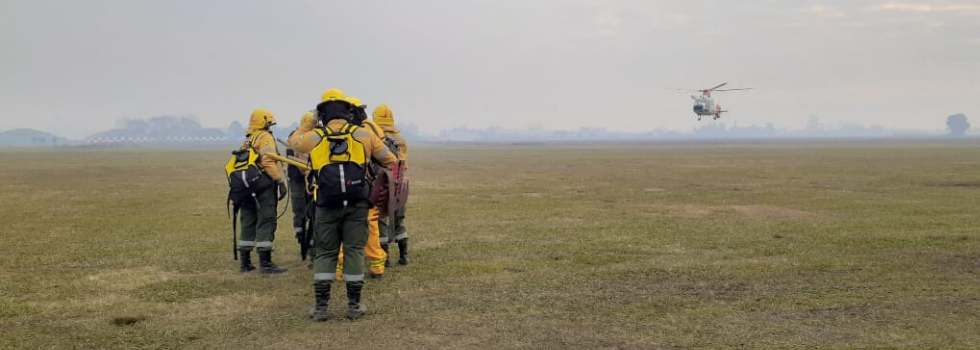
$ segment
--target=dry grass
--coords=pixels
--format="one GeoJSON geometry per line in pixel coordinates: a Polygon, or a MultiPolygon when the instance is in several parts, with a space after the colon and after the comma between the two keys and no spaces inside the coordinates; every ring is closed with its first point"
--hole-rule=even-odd
{"type": "MultiPolygon", "coordinates": [[[[79,150],[1,152],[0,213],[0,348],[191,348],[297,349],[301,348],[588,349],[767,348],[968,348],[980,343],[980,238],[978,212],[980,156],[972,143],[792,144],[497,146],[418,146],[413,157],[413,196],[408,219],[414,247],[412,266],[392,268],[383,281],[369,281],[365,295],[371,314],[361,321],[310,322],[305,315],[312,302],[311,275],[298,258],[287,215],[280,220],[276,260],[292,269],[288,275],[268,278],[238,274],[231,256],[230,226],[222,203],[226,186],[220,172],[226,150],[79,150]]],[[[333,314],[339,317],[345,300],[341,294],[331,303],[333,314]]]]}

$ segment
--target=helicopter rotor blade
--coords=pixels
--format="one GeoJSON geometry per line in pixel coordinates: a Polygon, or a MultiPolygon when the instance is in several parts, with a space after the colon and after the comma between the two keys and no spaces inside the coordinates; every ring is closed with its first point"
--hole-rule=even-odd
{"type": "Polygon", "coordinates": [[[727,82],[726,82],[719,85],[709,89],[705,89],[708,91],[715,91],[715,90],[728,84],[727,82]]]}
{"type": "Polygon", "coordinates": [[[716,90],[712,90],[715,92],[732,91],[748,90],[752,90],[754,88],[736,88],[734,89],[728,89],[716,90]]]}

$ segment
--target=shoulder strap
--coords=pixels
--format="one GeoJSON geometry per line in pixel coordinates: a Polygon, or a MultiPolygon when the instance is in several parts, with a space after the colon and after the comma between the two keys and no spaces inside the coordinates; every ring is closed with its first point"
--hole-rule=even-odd
{"type": "Polygon", "coordinates": [[[344,127],[341,131],[342,133],[347,134],[352,134],[357,128],[358,127],[349,123],[344,126],[344,127]]]}
{"type": "Polygon", "coordinates": [[[366,123],[372,130],[375,136],[381,138],[380,134],[377,129],[373,123],[366,123]]]}
{"type": "Polygon", "coordinates": [[[261,134],[261,133],[265,131],[260,131],[251,135],[250,139],[249,137],[248,146],[249,148],[253,147],[257,139],[261,134]]]}

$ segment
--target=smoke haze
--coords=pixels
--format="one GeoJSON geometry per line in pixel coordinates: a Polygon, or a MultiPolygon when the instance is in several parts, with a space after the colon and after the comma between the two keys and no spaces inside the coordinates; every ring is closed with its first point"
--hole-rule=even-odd
{"type": "Polygon", "coordinates": [[[948,114],[980,115],[980,84],[980,4],[970,0],[906,3],[869,0],[781,1],[766,0],[640,1],[621,0],[375,1],[92,1],[8,0],[0,4],[0,77],[0,129],[34,128],[77,139],[114,127],[119,120],[164,115],[192,115],[204,127],[226,128],[233,119],[245,122],[252,108],[269,108],[287,125],[314,106],[323,90],[337,86],[373,107],[383,102],[393,106],[397,121],[416,125],[425,135],[456,128],[487,128],[567,130],[598,128],[621,132],[645,132],[657,129],[689,131],[696,126],[687,94],[666,88],[705,88],[724,82],[757,90],[716,95],[730,123],[804,129],[811,114],[829,126],[855,123],[899,129],[943,130],[948,114]]]}

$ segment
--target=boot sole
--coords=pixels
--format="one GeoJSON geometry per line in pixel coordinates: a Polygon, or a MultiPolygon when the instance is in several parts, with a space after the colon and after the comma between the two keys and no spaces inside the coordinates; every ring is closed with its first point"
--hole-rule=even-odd
{"type": "Polygon", "coordinates": [[[367,312],[366,308],[362,309],[364,310],[359,310],[355,311],[351,310],[347,310],[345,317],[350,320],[355,320],[361,318],[365,316],[367,312]]]}

